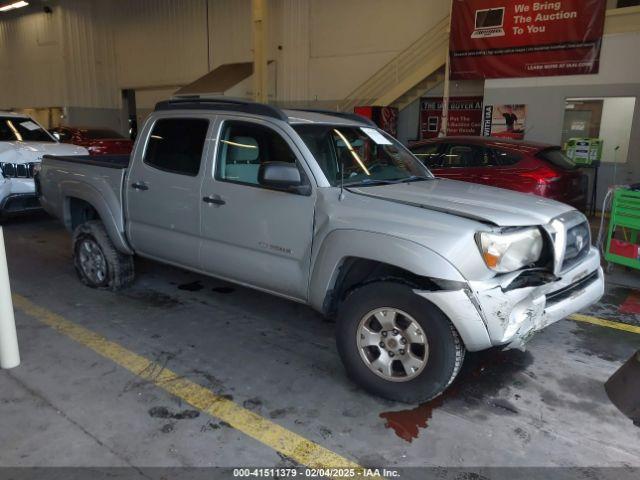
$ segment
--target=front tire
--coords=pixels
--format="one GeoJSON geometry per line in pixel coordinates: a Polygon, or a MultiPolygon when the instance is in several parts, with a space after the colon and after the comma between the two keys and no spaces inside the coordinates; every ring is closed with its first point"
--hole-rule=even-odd
{"type": "Polygon", "coordinates": [[[81,281],[90,288],[104,289],[115,291],[125,288],[133,282],[134,276],[134,268],[133,257],[122,253],[117,250],[108,235],[101,221],[89,221],[78,226],[73,233],[73,244],[74,266],[81,281]]]}
{"type": "Polygon", "coordinates": [[[388,399],[408,403],[418,403],[427,401],[439,395],[453,382],[463,363],[465,348],[457,332],[449,320],[436,306],[415,294],[410,286],[400,283],[380,281],[360,287],[348,296],[339,308],[336,330],[337,347],[348,374],[353,380],[367,391],[388,399]]]}

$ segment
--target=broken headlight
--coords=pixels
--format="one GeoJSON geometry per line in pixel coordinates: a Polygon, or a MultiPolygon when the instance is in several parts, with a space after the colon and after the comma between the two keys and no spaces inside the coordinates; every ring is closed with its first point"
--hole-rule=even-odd
{"type": "Polygon", "coordinates": [[[518,270],[534,263],[540,259],[541,254],[543,247],[543,239],[540,231],[536,228],[528,228],[524,229],[496,233],[490,232],[479,232],[476,237],[484,262],[491,269],[497,272],[502,273],[512,272],[518,270]]]}

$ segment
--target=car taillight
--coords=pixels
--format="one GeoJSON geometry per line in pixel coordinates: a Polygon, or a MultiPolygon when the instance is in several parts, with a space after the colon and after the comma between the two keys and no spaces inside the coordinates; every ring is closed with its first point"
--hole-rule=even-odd
{"type": "Polygon", "coordinates": [[[548,168],[543,167],[537,169],[530,172],[526,172],[521,174],[523,177],[530,178],[539,183],[550,183],[558,181],[561,179],[557,172],[553,170],[548,168]]]}

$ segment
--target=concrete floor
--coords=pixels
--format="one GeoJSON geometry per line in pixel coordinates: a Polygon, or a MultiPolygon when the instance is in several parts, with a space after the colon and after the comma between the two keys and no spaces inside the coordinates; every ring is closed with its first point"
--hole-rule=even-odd
{"type": "MultiPolygon", "coordinates": [[[[4,226],[12,288],[14,292],[147,358],[155,360],[199,384],[360,465],[396,467],[421,466],[469,467],[473,466],[640,467],[640,431],[608,402],[602,384],[640,345],[640,335],[564,320],[536,335],[526,351],[488,352],[468,356],[462,375],[445,396],[422,406],[406,406],[371,397],[348,381],[338,358],[333,337],[334,326],[306,307],[268,295],[143,260],[137,261],[137,281],[131,289],[117,294],[85,288],[75,276],[70,259],[70,235],[45,215],[12,221],[4,226]]],[[[10,371],[0,371],[0,466],[289,466],[291,460],[220,421],[199,411],[24,313],[16,311],[23,365],[10,371]]],[[[607,319],[640,325],[640,315],[618,312],[620,304],[637,298],[630,289],[609,283],[607,296],[588,313],[607,319]]]]}

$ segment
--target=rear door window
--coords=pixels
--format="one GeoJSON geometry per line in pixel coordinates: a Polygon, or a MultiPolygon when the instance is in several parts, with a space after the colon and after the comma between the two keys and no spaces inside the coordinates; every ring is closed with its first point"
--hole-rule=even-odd
{"type": "Polygon", "coordinates": [[[159,119],[154,125],[150,135],[144,157],[144,163],[154,168],[172,173],[191,176],[197,176],[199,172],[209,123],[207,119],[183,118],[159,119]]]}
{"type": "Polygon", "coordinates": [[[493,149],[493,161],[496,166],[511,166],[515,165],[521,161],[522,156],[516,153],[504,150],[498,149],[493,149]]]}
{"type": "Polygon", "coordinates": [[[446,168],[464,168],[489,166],[493,163],[488,150],[481,146],[466,144],[448,144],[443,154],[442,166],[446,168]]]}
{"type": "Polygon", "coordinates": [[[428,167],[433,168],[437,168],[441,166],[442,162],[442,156],[440,152],[441,144],[435,143],[429,143],[431,144],[420,145],[422,146],[411,147],[412,153],[423,163],[428,167]]]}

